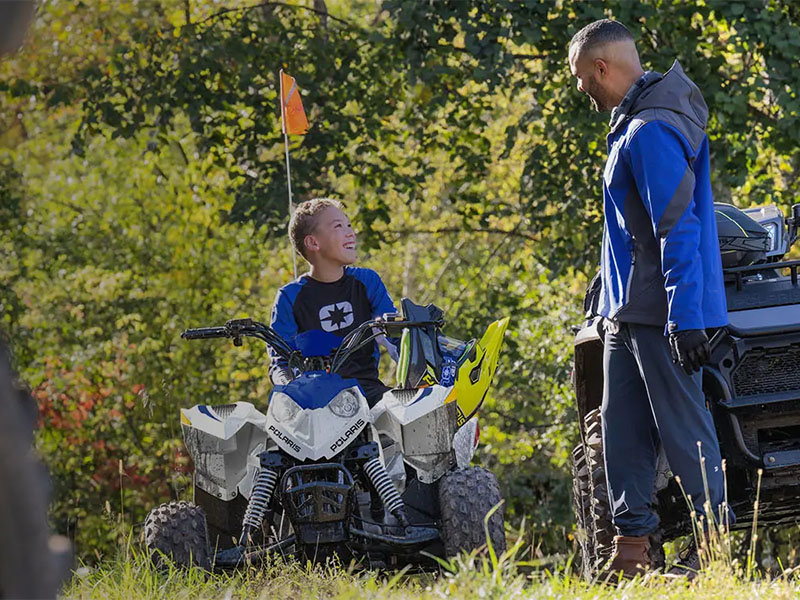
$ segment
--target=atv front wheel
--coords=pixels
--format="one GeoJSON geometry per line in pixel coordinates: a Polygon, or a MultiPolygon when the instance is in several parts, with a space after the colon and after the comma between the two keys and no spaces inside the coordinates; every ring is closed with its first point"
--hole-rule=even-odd
{"type": "MultiPolygon", "coordinates": [[[[448,472],[439,481],[438,489],[442,523],[441,534],[447,558],[453,557],[462,552],[471,552],[487,544],[485,519],[487,514],[502,501],[498,483],[494,473],[479,467],[470,467],[448,472]]],[[[503,508],[501,504],[488,520],[489,542],[498,555],[506,550],[503,508]]]]}
{"type": "Polygon", "coordinates": [[[164,566],[164,558],[170,560],[180,567],[189,567],[196,566],[209,571],[211,567],[210,553],[205,514],[201,508],[189,502],[181,501],[163,504],[152,510],[145,519],[145,543],[157,568],[164,566]]]}

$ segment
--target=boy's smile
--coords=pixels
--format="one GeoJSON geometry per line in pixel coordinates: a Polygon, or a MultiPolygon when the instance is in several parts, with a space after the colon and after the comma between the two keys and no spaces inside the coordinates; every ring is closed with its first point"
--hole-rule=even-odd
{"type": "Polygon", "coordinates": [[[339,269],[356,261],[356,235],[348,218],[339,208],[331,206],[320,213],[317,219],[317,224],[313,231],[304,241],[309,261],[312,265],[312,270],[327,272],[329,268],[339,269]]]}

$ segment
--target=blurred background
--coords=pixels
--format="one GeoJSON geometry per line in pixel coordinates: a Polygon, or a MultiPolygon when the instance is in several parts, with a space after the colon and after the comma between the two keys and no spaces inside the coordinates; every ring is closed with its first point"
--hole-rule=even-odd
{"type": "MultiPolygon", "coordinates": [[[[284,158],[277,97],[277,70],[284,68],[297,79],[311,127],[307,135],[292,137],[292,183],[296,201],[324,195],[343,199],[359,233],[361,265],[378,269],[394,298],[436,303],[446,311],[447,334],[465,339],[480,335],[489,322],[506,315],[513,317],[492,394],[483,408],[479,461],[497,473],[507,499],[507,519],[516,532],[523,522],[537,558],[562,556],[574,550],[569,454],[578,437],[570,383],[572,326],[580,322],[583,290],[599,259],[602,171],[608,115],[594,114],[569,73],[566,48],[574,31],[596,19],[612,15],[633,30],[646,68],[665,72],[676,58],[704,93],[712,114],[709,127],[715,196],[743,207],[774,202],[786,211],[797,199],[800,146],[800,4],[774,2],[591,2],[303,0],[259,3],[215,0],[42,0],[21,50],[0,62],[0,322],[17,370],[39,404],[37,446],[53,478],[52,527],[74,541],[76,555],[88,564],[113,554],[158,502],[190,497],[191,465],[182,447],[178,408],[245,400],[264,410],[269,389],[266,351],[260,345],[190,344],[179,340],[180,330],[246,316],[268,321],[276,288],[292,279],[284,158]]],[[[787,543],[799,529],[766,532],[763,560],[795,561],[787,543]]]]}

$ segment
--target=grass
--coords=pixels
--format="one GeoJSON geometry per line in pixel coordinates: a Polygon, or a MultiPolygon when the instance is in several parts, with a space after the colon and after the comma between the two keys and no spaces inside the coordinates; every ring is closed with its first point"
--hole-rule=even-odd
{"type": "Polygon", "coordinates": [[[114,559],[93,568],[80,568],[65,586],[61,597],[72,600],[98,598],[113,600],[141,599],[261,599],[265,600],[322,598],[335,600],[415,598],[420,600],[450,598],[515,599],[519,598],[601,600],[614,598],[637,599],[714,599],[725,600],[754,599],[787,599],[800,597],[800,577],[790,570],[778,577],[763,577],[733,560],[718,560],[710,563],[695,581],[668,579],[658,574],[610,585],[587,582],[571,570],[570,560],[554,571],[533,569],[530,563],[513,560],[518,547],[499,557],[483,558],[473,554],[443,564],[439,574],[411,575],[401,571],[384,573],[361,571],[342,565],[314,566],[279,560],[231,574],[208,574],[198,570],[171,569],[159,571],[153,569],[147,556],[130,541],[114,559]]]}
{"type": "MultiPolygon", "coordinates": [[[[760,573],[756,564],[757,516],[753,523],[747,555],[742,561],[735,556],[727,515],[722,511],[707,524],[696,514],[690,497],[683,493],[692,518],[694,539],[699,542],[702,570],[694,580],[666,577],[658,573],[612,583],[586,582],[573,566],[572,559],[536,563],[520,560],[524,536],[518,531],[515,544],[499,556],[490,544],[481,556],[476,552],[447,561],[437,559],[440,566],[439,573],[409,574],[404,570],[392,572],[366,571],[342,564],[312,565],[277,557],[257,567],[251,566],[232,573],[207,573],[198,569],[181,569],[173,565],[166,569],[154,569],[146,551],[135,541],[134,532],[121,521],[117,526],[128,532],[117,556],[94,567],[81,567],[63,587],[61,598],[72,600],[84,599],[125,600],[261,599],[265,600],[328,599],[332,600],[381,599],[439,600],[443,598],[500,600],[521,598],[565,600],[643,599],[776,600],[800,598],[800,568],[787,569],[778,575],[760,573]],[[558,565],[550,569],[542,565],[558,565]]],[[[698,443],[698,450],[705,488],[704,514],[713,516],[703,455],[698,443]]],[[[484,519],[487,542],[489,538],[488,521],[498,504],[484,519]]],[[[759,491],[754,508],[758,515],[761,473],[759,469],[759,491]]],[[[727,487],[726,466],[723,460],[722,468],[727,487]]]]}

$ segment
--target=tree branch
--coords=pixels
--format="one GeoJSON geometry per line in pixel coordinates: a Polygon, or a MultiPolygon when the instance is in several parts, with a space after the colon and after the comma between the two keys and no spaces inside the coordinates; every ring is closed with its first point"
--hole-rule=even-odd
{"type": "Polygon", "coordinates": [[[353,28],[353,24],[346,20],[332,15],[326,10],[322,10],[310,6],[289,4],[284,2],[270,1],[241,7],[223,9],[197,22],[196,24],[203,24],[209,21],[217,19],[228,13],[237,12],[247,12],[254,9],[267,7],[286,8],[297,10],[303,10],[310,11],[353,28]]]}
{"type": "Polygon", "coordinates": [[[532,234],[522,231],[520,231],[516,228],[509,230],[494,228],[471,228],[445,227],[444,228],[426,229],[415,229],[411,228],[403,229],[393,229],[385,230],[385,233],[397,235],[413,235],[417,234],[426,235],[434,235],[442,233],[483,233],[493,235],[499,235],[519,237],[533,241],[540,241],[540,238],[532,234]]]}

